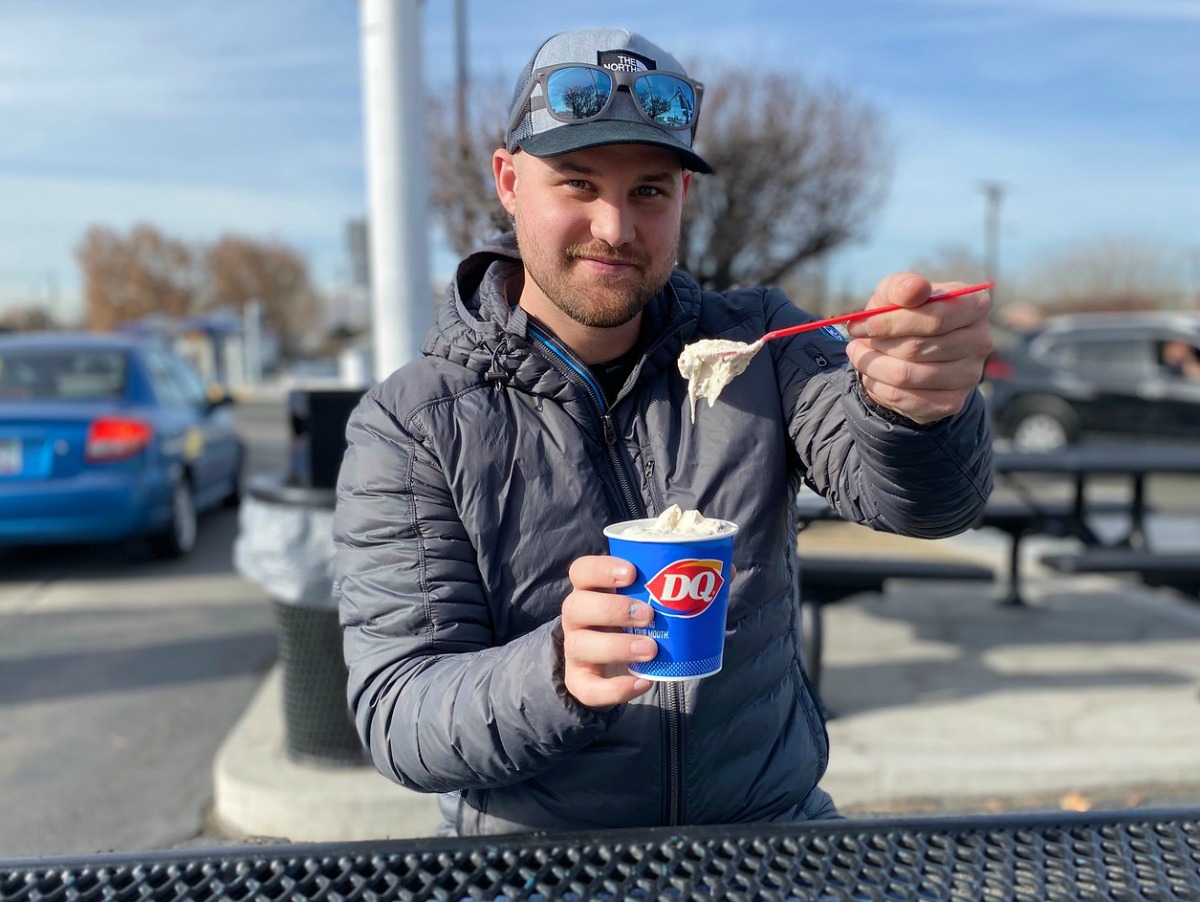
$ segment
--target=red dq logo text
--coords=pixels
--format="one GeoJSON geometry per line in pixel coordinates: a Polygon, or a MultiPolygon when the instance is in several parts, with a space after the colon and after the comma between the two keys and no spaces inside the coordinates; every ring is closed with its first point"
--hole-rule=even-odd
{"type": "Polygon", "coordinates": [[[684,559],[673,562],[665,567],[646,583],[646,588],[652,599],[659,604],[667,616],[693,617],[707,609],[715,599],[724,584],[722,573],[723,562],[719,560],[684,559]]]}

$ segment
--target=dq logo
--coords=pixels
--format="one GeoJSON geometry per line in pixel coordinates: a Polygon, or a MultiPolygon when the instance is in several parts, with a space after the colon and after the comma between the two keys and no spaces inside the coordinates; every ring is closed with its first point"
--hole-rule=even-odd
{"type": "Polygon", "coordinates": [[[665,615],[681,617],[693,617],[705,611],[716,597],[724,584],[721,572],[723,564],[718,560],[683,559],[673,562],[662,569],[646,584],[647,591],[665,615]]]}

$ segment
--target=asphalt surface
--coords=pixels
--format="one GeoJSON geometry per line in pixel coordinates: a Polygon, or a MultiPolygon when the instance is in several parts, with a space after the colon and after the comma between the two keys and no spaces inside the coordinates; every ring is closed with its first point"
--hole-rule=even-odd
{"type": "MultiPolygon", "coordinates": [[[[141,544],[0,549],[0,857],[163,848],[206,834],[212,801],[212,763],[222,741],[250,702],[276,657],[277,633],[269,597],[234,573],[230,559],[239,521],[235,510],[219,510],[202,517],[196,550],[182,561],[151,560],[141,544]]],[[[249,405],[238,413],[250,445],[252,470],[269,471],[280,466],[286,454],[286,423],[280,405],[249,405]]]]}

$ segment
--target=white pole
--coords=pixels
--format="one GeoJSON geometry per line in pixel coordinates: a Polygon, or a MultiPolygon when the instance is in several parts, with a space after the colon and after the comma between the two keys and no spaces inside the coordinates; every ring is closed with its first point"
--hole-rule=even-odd
{"type": "Polygon", "coordinates": [[[248,300],[243,309],[243,321],[245,382],[253,388],[261,385],[263,377],[262,340],[261,332],[262,312],[262,302],[256,299],[248,300]]]}
{"type": "Polygon", "coordinates": [[[419,355],[419,346],[433,318],[434,297],[429,273],[426,133],[424,125],[420,46],[420,0],[360,0],[370,260],[374,379],[380,380],[419,355]]]}

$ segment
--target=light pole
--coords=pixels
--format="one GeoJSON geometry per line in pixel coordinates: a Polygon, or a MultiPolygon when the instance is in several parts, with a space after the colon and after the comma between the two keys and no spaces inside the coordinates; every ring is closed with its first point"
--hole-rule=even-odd
{"type": "MultiPolygon", "coordinates": [[[[984,258],[985,280],[997,283],[999,247],[999,211],[1004,192],[1004,186],[998,181],[984,181],[981,186],[986,198],[984,224],[984,258]]],[[[992,299],[996,302],[998,293],[995,287],[991,290],[992,299]]]]}
{"type": "Polygon", "coordinates": [[[468,125],[468,117],[467,98],[469,89],[467,63],[466,0],[455,0],[454,11],[456,84],[456,135],[460,148],[465,150],[468,125]]]}
{"type": "Polygon", "coordinates": [[[420,0],[360,0],[361,32],[368,196],[368,233],[371,280],[373,375],[378,381],[419,355],[421,342],[433,319],[433,290],[429,273],[427,161],[423,115],[424,100],[421,72],[420,0]]]}

